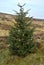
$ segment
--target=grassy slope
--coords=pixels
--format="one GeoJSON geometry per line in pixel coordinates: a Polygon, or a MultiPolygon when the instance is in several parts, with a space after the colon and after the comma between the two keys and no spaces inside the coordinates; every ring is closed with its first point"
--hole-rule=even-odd
{"type": "Polygon", "coordinates": [[[44,53],[40,52],[39,52],[32,54],[27,54],[29,55],[24,58],[19,57],[15,56],[10,56],[9,53],[8,49],[2,49],[4,50],[0,50],[0,65],[44,65],[44,53]]]}
{"type": "MultiPolygon", "coordinates": [[[[39,49],[37,53],[31,54],[27,54],[29,55],[24,58],[22,58],[15,56],[11,56],[9,55],[9,51],[7,47],[3,47],[2,50],[0,47],[0,65],[44,65],[44,39],[42,39],[43,35],[39,37],[41,38],[40,39],[36,38],[39,40],[39,43],[40,41],[43,47],[43,49],[39,51],[39,49]]],[[[44,32],[44,22],[37,22],[33,21],[33,25],[37,26],[36,27],[35,33],[33,34],[37,34],[35,35],[39,36],[39,34],[43,34],[44,32]]],[[[0,36],[8,36],[9,32],[8,34],[9,31],[4,29],[1,27],[0,28],[0,36]]],[[[14,25],[12,22],[4,20],[4,21],[0,19],[0,23],[4,25],[5,24],[11,26],[9,25],[14,25]],[[9,22],[9,23],[8,24],[8,22],[9,22]]],[[[0,44],[4,44],[2,45],[6,44],[2,41],[0,41],[0,44]]]]}

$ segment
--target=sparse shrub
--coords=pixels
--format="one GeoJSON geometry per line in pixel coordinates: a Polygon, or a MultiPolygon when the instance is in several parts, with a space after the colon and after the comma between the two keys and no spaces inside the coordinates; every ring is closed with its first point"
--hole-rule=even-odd
{"type": "Polygon", "coordinates": [[[19,14],[16,10],[17,17],[15,18],[16,22],[16,25],[15,23],[13,27],[11,27],[9,35],[7,42],[10,44],[9,49],[12,55],[25,56],[29,53],[32,53],[36,51],[36,45],[33,34],[34,30],[34,27],[31,27],[32,17],[29,18],[27,17],[26,16],[28,12],[27,10],[25,13],[23,8],[24,4],[23,6],[19,5],[18,6],[20,7],[20,11],[19,14]]]}

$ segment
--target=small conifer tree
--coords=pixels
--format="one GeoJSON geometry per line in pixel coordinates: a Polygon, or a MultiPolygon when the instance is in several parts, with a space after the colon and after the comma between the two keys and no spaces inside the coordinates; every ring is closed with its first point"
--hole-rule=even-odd
{"type": "Polygon", "coordinates": [[[16,24],[12,27],[11,28],[9,33],[8,42],[10,44],[9,49],[12,55],[25,56],[29,53],[32,52],[34,52],[36,50],[36,46],[33,35],[34,29],[34,27],[31,27],[32,17],[29,18],[25,16],[28,14],[28,9],[25,13],[23,6],[25,5],[21,6],[19,3],[18,5],[20,8],[20,10],[19,14],[16,10],[17,17],[16,15],[15,21],[16,19],[16,24]]]}

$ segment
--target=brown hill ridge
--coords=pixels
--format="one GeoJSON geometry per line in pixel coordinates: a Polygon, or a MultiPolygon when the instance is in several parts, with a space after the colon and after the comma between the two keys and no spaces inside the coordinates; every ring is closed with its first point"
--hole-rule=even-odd
{"type": "MultiPolygon", "coordinates": [[[[8,22],[10,19],[10,22],[13,18],[14,20],[14,15],[5,13],[1,13],[0,11],[0,19],[5,20],[5,18],[8,22]]],[[[44,19],[41,19],[33,18],[34,21],[44,21],[44,19]]],[[[16,15],[15,14],[15,16],[16,16],[16,15]]]]}

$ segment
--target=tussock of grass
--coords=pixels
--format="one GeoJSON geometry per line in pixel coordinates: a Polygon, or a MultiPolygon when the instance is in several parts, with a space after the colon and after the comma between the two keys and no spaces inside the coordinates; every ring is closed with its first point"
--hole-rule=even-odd
{"type": "Polygon", "coordinates": [[[9,34],[9,30],[0,30],[0,36],[8,36],[9,34]]]}
{"type": "Polygon", "coordinates": [[[3,24],[9,25],[13,26],[15,21],[14,19],[14,22],[12,21],[8,21],[4,20],[6,21],[0,20],[0,23],[3,24]]]}

